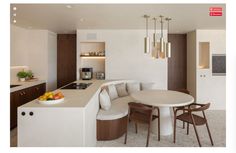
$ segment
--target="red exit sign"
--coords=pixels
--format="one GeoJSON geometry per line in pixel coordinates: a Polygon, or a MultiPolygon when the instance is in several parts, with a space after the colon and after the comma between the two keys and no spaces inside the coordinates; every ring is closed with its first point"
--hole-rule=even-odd
{"type": "Polygon", "coordinates": [[[223,11],[222,7],[210,7],[209,10],[209,15],[212,16],[222,16],[222,11],[223,11]]]}

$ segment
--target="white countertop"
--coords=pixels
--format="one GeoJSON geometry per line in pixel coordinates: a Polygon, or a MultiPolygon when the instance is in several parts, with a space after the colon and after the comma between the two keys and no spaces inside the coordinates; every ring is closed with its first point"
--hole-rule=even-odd
{"type": "Polygon", "coordinates": [[[85,107],[89,101],[98,90],[101,86],[103,84],[107,82],[109,82],[105,80],[79,80],[74,82],[81,83],[92,83],[89,87],[83,90],[69,89],[58,89],[54,92],[61,91],[65,97],[65,99],[62,103],[50,105],[40,104],[37,101],[37,99],[25,104],[19,107],[27,107],[46,108],[44,107],[51,108],[60,108],[67,107],[65,108],[72,107],[70,108],[81,107],[85,107]]]}
{"type": "Polygon", "coordinates": [[[16,87],[10,88],[10,91],[11,93],[17,91],[27,88],[37,85],[44,83],[46,83],[46,81],[44,80],[39,80],[35,81],[23,81],[25,82],[17,81],[11,81],[11,85],[21,85],[16,87]]]}

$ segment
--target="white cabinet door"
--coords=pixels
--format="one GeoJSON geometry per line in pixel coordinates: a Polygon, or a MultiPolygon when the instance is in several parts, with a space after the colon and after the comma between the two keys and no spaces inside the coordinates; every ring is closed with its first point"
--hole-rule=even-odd
{"type": "Polygon", "coordinates": [[[76,146],[76,147],[80,146],[84,146],[84,140],[83,142],[84,137],[83,132],[84,134],[83,123],[83,110],[80,108],[54,108],[50,107],[46,108],[40,108],[18,107],[18,146],[23,147],[55,147],[59,146],[61,147],[76,146]],[[26,113],[23,116],[22,113],[26,113]]]}
{"type": "Polygon", "coordinates": [[[211,81],[210,77],[211,79],[211,74],[209,69],[200,69],[198,70],[197,71],[197,91],[196,96],[197,94],[196,102],[201,103],[206,103],[210,101],[211,101],[211,97],[208,95],[211,95],[212,89],[211,81]]]}

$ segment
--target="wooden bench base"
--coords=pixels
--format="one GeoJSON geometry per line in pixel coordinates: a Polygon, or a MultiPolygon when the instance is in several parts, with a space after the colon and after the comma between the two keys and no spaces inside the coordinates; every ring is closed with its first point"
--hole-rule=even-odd
{"type": "Polygon", "coordinates": [[[127,126],[127,116],[123,116],[125,117],[114,120],[97,120],[97,139],[98,141],[105,140],[112,140],[116,139],[120,137],[126,132],[127,126]]]}

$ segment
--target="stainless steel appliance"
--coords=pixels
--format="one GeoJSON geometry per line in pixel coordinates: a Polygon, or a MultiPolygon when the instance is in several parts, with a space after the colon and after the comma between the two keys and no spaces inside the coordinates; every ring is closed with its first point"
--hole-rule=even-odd
{"type": "Polygon", "coordinates": [[[97,72],[96,75],[96,79],[100,80],[104,80],[105,78],[105,73],[103,72],[97,72]]]}
{"type": "Polygon", "coordinates": [[[93,76],[93,69],[91,68],[82,68],[82,75],[81,76],[82,80],[91,80],[93,76]]]}

